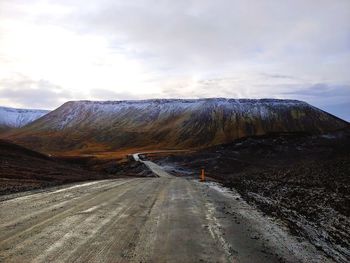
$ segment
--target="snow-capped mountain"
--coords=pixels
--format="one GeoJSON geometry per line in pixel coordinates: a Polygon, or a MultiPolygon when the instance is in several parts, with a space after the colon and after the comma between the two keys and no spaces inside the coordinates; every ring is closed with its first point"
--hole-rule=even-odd
{"type": "Polygon", "coordinates": [[[340,119],[301,101],[268,99],[255,100],[247,99],[222,99],[207,99],[187,100],[171,99],[128,101],[107,101],[103,102],[85,101],[76,101],[68,102],[45,116],[10,135],[9,138],[33,148],[43,151],[57,151],[76,150],[86,152],[100,150],[112,150],[124,148],[194,148],[226,143],[238,138],[255,135],[260,135],[272,132],[299,132],[318,133],[346,127],[348,123],[340,119]]]}
{"type": "Polygon", "coordinates": [[[49,112],[49,111],[45,110],[25,109],[20,109],[5,107],[0,107],[0,130],[3,130],[2,131],[14,128],[19,128],[43,116],[49,112]]]}

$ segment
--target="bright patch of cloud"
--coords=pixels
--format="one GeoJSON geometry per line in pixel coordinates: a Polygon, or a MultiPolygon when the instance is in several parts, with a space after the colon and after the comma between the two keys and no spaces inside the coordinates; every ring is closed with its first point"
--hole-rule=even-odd
{"type": "MultiPolygon", "coordinates": [[[[323,99],[324,93],[320,93],[318,83],[336,90],[349,90],[350,84],[350,2],[342,0],[321,0],[316,3],[311,0],[282,1],[194,0],[165,1],[145,0],[126,1],[118,0],[64,0],[60,1],[46,0],[5,0],[0,2],[0,80],[6,79],[6,83],[1,83],[0,92],[7,95],[10,90],[18,92],[26,87],[18,82],[18,75],[27,77],[46,91],[45,85],[40,84],[41,79],[63,88],[64,96],[50,92],[42,94],[59,97],[50,105],[55,108],[62,99],[127,99],[160,97],[227,97],[256,98],[265,97],[302,99],[323,106],[344,103],[344,96],[327,96],[323,99]]],[[[18,97],[0,98],[0,102],[13,107],[20,103],[18,97]]],[[[46,107],[48,99],[42,96],[35,101],[35,105],[46,107]]],[[[52,92],[52,87],[46,89],[52,92]]]]}

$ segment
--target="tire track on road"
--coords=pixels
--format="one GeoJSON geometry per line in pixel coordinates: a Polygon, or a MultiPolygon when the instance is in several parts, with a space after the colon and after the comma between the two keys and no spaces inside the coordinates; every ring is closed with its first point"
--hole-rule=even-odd
{"type": "MultiPolygon", "coordinates": [[[[23,221],[28,221],[32,217],[36,217],[43,213],[57,208],[64,204],[71,202],[74,200],[82,199],[100,190],[100,188],[112,188],[118,185],[121,185],[127,183],[124,181],[117,181],[111,181],[107,184],[99,185],[92,188],[87,189],[89,192],[82,192],[82,189],[71,191],[70,193],[59,196],[52,196],[51,191],[44,196],[38,202],[36,197],[34,200],[26,199],[27,203],[23,202],[22,203],[22,199],[16,200],[14,199],[7,201],[0,202],[0,207],[3,212],[0,217],[1,222],[7,222],[0,224],[0,229],[3,228],[10,227],[23,221]],[[18,214],[27,214],[19,218],[18,219],[18,214]]],[[[130,181],[137,180],[138,179],[134,179],[130,181]]]]}
{"type": "Polygon", "coordinates": [[[116,216],[112,222],[99,230],[99,236],[93,236],[78,248],[65,262],[117,262],[125,260],[128,258],[129,261],[132,256],[134,251],[133,243],[137,240],[140,231],[143,227],[144,223],[148,218],[149,211],[148,210],[152,208],[157,196],[159,189],[164,183],[157,179],[151,179],[150,183],[145,184],[143,188],[139,189],[132,194],[133,199],[129,204],[127,209],[124,210],[116,216]]]}
{"type": "Polygon", "coordinates": [[[46,214],[36,218],[34,218],[34,222],[27,222],[22,226],[14,227],[12,231],[6,233],[1,235],[0,248],[6,247],[6,244],[19,237],[24,243],[24,240],[34,233],[39,232],[41,228],[50,224],[51,222],[56,221],[65,217],[75,210],[78,210],[86,205],[91,205],[91,201],[104,197],[108,197],[111,192],[115,191],[115,187],[121,187],[126,185],[124,184],[138,184],[142,181],[135,179],[137,180],[129,181],[125,182],[125,183],[103,189],[103,191],[96,194],[86,194],[91,197],[85,199],[81,202],[78,202],[83,198],[78,198],[75,203],[70,203],[68,208],[64,206],[63,211],[54,212],[53,214],[49,212],[46,214]]]}
{"type": "Polygon", "coordinates": [[[99,214],[100,209],[94,209],[95,212],[91,213],[91,216],[87,218],[84,222],[81,222],[77,228],[71,229],[51,246],[45,253],[34,260],[36,262],[73,262],[72,255],[78,251],[83,250],[85,255],[87,250],[91,252],[87,244],[93,242],[94,237],[98,234],[99,236],[103,233],[103,229],[109,226],[112,221],[112,225],[123,214],[130,209],[129,204],[120,201],[124,199],[128,199],[130,195],[134,195],[134,191],[143,192],[146,186],[152,182],[146,182],[132,187],[133,188],[123,191],[123,195],[119,195],[105,204],[105,209],[102,214],[99,214]],[[75,245],[68,249],[64,246],[68,243],[71,243],[75,245]]]}

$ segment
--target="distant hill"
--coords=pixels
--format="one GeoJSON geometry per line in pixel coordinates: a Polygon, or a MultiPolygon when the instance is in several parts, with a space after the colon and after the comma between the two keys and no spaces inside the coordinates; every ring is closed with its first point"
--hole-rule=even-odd
{"type": "Polygon", "coordinates": [[[73,101],[65,103],[60,107],[28,125],[9,134],[7,138],[37,150],[45,152],[60,152],[73,151],[81,153],[87,153],[99,151],[111,151],[124,148],[135,149],[153,149],[170,148],[177,149],[205,147],[230,142],[238,138],[257,135],[261,135],[273,132],[293,132],[320,133],[335,130],[346,127],[348,123],[302,101],[290,100],[264,99],[257,100],[247,99],[217,99],[182,100],[176,99],[145,100],[135,101],[73,101]]]}
{"type": "Polygon", "coordinates": [[[0,133],[3,132],[10,130],[10,129],[22,127],[27,124],[43,116],[49,112],[49,111],[45,110],[25,109],[20,109],[5,107],[0,107],[0,133]]]}
{"type": "Polygon", "coordinates": [[[100,172],[99,173],[85,170],[76,165],[69,164],[63,161],[57,160],[45,155],[25,148],[4,140],[0,140],[0,195],[10,193],[60,184],[78,181],[107,178],[108,176],[100,172]]]}

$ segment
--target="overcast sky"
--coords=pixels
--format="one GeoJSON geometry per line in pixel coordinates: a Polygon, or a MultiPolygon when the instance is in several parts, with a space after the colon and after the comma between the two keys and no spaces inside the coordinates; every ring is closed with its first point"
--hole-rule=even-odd
{"type": "Polygon", "coordinates": [[[0,0],[0,105],[7,106],[52,109],[69,100],[110,100],[156,98],[191,98],[214,97],[245,98],[289,98],[303,100],[350,121],[350,0],[344,0],[240,0],[157,0],[65,0],[55,1],[17,0],[0,0]]]}

